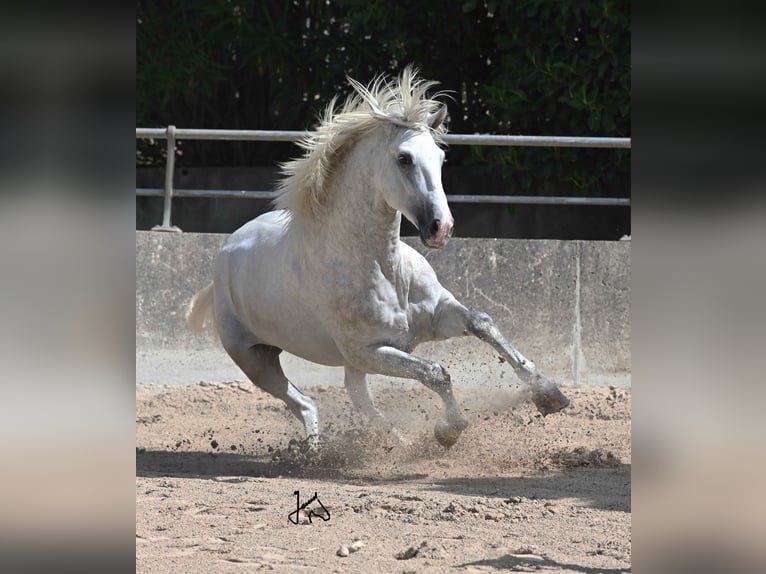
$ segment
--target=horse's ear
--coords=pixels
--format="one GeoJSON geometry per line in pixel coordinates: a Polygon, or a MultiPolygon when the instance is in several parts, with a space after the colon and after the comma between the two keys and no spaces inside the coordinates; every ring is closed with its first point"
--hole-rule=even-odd
{"type": "Polygon", "coordinates": [[[437,111],[430,115],[427,121],[428,125],[431,129],[436,130],[443,124],[447,116],[447,105],[442,104],[437,111]]]}

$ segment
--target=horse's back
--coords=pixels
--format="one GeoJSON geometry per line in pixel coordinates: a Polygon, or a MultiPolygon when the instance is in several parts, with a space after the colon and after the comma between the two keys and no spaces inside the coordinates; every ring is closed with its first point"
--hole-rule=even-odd
{"type": "Polygon", "coordinates": [[[287,231],[288,217],[284,211],[272,211],[261,215],[249,221],[233,232],[227,239],[220,253],[227,254],[241,253],[252,249],[257,245],[262,246],[275,245],[282,240],[287,231]]]}
{"type": "MultiPolygon", "coordinates": [[[[269,212],[248,222],[231,234],[216,257],[216,281],[220,283],[228,280],[232,285],[249,278],[268,283],[269,279],[275,277],[270,264],[283,248],[284,240],[287,228],[285,216],[279,212],[269,212]]],[[[266,288],[268,284],[261,284],[261,288],[266,288]]]]}

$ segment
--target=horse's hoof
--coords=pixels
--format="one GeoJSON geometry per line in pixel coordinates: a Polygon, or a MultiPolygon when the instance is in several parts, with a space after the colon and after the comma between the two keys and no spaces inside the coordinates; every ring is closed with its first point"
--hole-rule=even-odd
{"type": "Polygon", "coordinates": [[[449,448],[456,443],[463,429],[443,423],[445,424],[438,424],[434,429],[434,434],[437,441],[442,447],[449,448]]]}
{"type": "Polygon", "coordinates": [[[560,390],[555,384],[540,375],[538,385],[532,397],[532,401],[540,413],[544,416],[557,412],[569,406],[570,401],[560,390]]]}
{"type": "Polygon", "coordinates": [[[308,435],[301,445],[301,451],[310,453],[315,454],[320,451],[320,439],[318,435],[308,435]]]}

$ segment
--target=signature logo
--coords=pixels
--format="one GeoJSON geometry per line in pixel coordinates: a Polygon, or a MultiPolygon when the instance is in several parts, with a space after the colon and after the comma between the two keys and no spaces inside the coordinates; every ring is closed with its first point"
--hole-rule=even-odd
{"type": "Polygon", "coordinates": [[[300,511],[304,511],[310,523],[312,523],[312,516],[320,518],[324,521],[330,520],[330,514],[326,507],[320,501],[316,492],[314,494],[310,499],[301,504],[299,490],[295,490],[294,494],[296,497],[296,510],[292,512],[288,515],[288,520],[294,524],[299,524],[300,518],[300,511]],[[313,503],[316,503],[315,507],[306,511],[307,507],[313,503]],[[319,512],[314,512],[316,508],[319,512]]]}

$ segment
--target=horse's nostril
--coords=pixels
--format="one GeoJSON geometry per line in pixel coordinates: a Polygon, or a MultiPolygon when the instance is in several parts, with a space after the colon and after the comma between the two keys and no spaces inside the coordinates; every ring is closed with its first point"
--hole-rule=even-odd
{"type": "Polygon", "coordinates": [[[440,220],[439,219],[435,219],[432,223],[429,230],[431,235],[434,236],[438,233],[439,228],[440,224],[440,220]]]}

